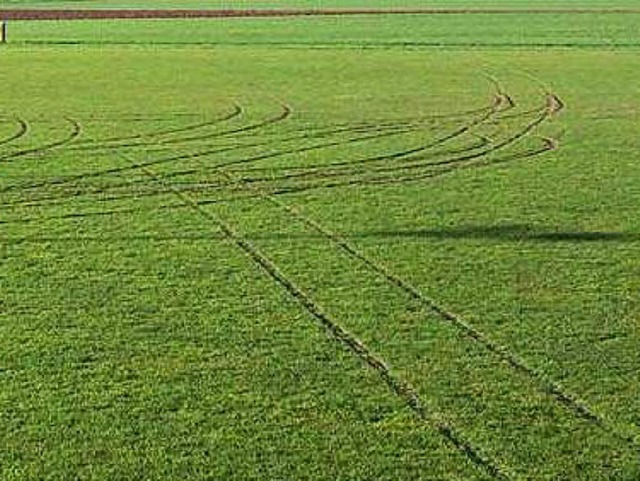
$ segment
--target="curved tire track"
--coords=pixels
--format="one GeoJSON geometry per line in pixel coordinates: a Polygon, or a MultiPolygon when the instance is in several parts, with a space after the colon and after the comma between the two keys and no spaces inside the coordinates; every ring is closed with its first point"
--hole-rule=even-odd
{"type": "MultiPolygon", "coordinates": [[[[0,161],[11,160],[22,157],[35,154],[41,154],[64,146],[70,143],[82,134],[82,127],[80,123],[74,119],[70,118],[64,118],[71,126],[71,131],[67,136],[63,138],[50,143],[43,144],[32,148],[28,148],[0,156],[0,161]]],[[[6,190],[4,189],[0,189],[0,193],[6,190]]]]}
{"type": "MultiPolygon", "coordinates": [[[[518,372],[524,375],[542,391],[553,398],[576,416],[594,424],[628,443],[634,443],[634,441],[607,424],[604,419],[554,381],[530,366],[522,359],[510,350],[494,341],[490,337],[467,322],[460,316],[452,312],[380,263],[357,248],[342,236],[329,230],[303,213],[297,208],[285,203],[267,191],[263,191],[250,184],[246,184],[247,188],[261,195],[265,199],[325,238],[352,258],[360,262],[369,269],[382,277],[390,284],[400,289],[411,298],[417,301],[447,322],[453,325],[469,339],[477,343],[518,372]]],[[[541,124],[562,110],[563,104],[560,98],[551,94],[547,96],[544,114],[520,131],[499,144],[492,152],[512,144],[529,134],[541,124]]],[[[544,137],[544,148],[526,153],[525,156],[537,155],[557,148],[557,140],[544,137]]],[[[234,180],[231,175],[225,174],[230,181],[234,180]]]]}
{"type": "MultiPolygon", "coordinates": [[[[266,255],[245,238],[238,233],[233,226],[219,217],[212,214],[184,193],[174,191],[174,195],[186,205],[206,219],[214,223],[221,232],[258,267],[295,300],[322,326],[327,330],[332,337],[350,351],[365,364],[376,372],[394,394],[403,400],[408,407],[422,420],[434,429],[477,467],[495,479],[505,481],[510,479],[503,467],[498,465],[467,440],[450,425],[440,419],[438,415],[430,413],[414,388],[407,382],[393,373],[383,359],[366,346],[363,342],[349,332],[327,314],[322,309],[313,299],[284,274],[283,270],[266,255]]],[[[162,183],[162,179],[149,169],[144,169],[155,182],[162,183]]]]}
{"type": "MultiPolygon", "coordinates": [[[[218,125],[243,115],[244,109],[238,104],[234,104],[234,110],[228,114],[216,119],[196,123],[181,127],[177,127],[153,132],[139,133],[131,135],[104,139],[94,139],[83,142],[78,142],[69,150],[100,150],[118,148],[126,148],[150,145],[144,142],[136,143],[121,143],[127,141],[148,138],[153,138],[177,134],[186,132],[190,132],[204,128],[218,125]]],[[[157,145],[156,141],[153,145],[157,145]]]]}
{"type": "Polygon", "coordinates": [[[29,125],[27,121],[21,118],[16,118],[15,121],[18,126],[18,128],[15,133],[3,139],[0,139],[0,145],[7,145],[25,136],[29,133],[29,125]]]}

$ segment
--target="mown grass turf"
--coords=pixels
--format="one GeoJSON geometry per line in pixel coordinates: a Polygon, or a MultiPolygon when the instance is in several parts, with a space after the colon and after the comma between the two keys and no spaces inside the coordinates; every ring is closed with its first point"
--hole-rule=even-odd
{"type": "Polygon", "coordinates": [[[456,15],[438,16],[420,15],[392,16],[388,15],[372,16],[309,18],[154,20],[53,21],[26,22],[20,21],[9,22],[9,38],[11,43],[155,44],[245,45],[249,47],[260,45],[307,47],[339,46],[346,47],[396,47],[413,48],[446,46],[470,48],[489,46],[496,48],[524,47],[529,48],[566,47],[599,48],[637,48],[640,35],[640,15],[628,14],[564,14],[481,15],[456,15]]]}
{"type": "MultiPolygon", "coordinates": [[[[154,46],[149,24],[165,31],[170,42],[181,41],[182,23],[138,24],[128,40],[142,45],[30,45],[20,42],[66,38],[103,42],[102,23],[63,25],[53,35],[47,24],[16,24],[17,40],[2,49],[0,212],[0,426],[2,479],[518,479],[635,480],[638,476],[638,282],[640,238],[637,150],[637,59],[632,50],[504,48],[442,49],[285,48],[262,45],[284,25],[316,29],[308,42],[328,43],[339,33],[334,22],[241,21],[221,24],[254,47],[154,46]]],[[[559,38],[541,21],[527,36],[559,38]]],[[[468,36],[482,39],[482,24],[468,18],[468,36]]],[[[406,18],[413,39],[420,21],[406,18]]],[[[188,37],[223,38],[204,30],[188,37]]],[[[365,36],[357,34],[346,43],[355,48],[365,36]]],[[[634,23],[621,16],[615,21],[634,29],[634,23]]],[[[591,43],[605,44],[595,33],[591,43]]]]}

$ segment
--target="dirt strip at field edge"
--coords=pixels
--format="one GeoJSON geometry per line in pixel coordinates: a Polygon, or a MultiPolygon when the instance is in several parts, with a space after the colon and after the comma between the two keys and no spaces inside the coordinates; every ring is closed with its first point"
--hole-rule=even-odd
{"type": "Polygon", "coordinates": [[[530,8],[518,9],[496,8],[425,8],[403,9],[362,9],[0,9],[0,20],[57,20],[144,19],[197,18],[278,17],[309,16],[393,15],[488,15],[541,14],[640,14],[640,8],[579,9],[563,8],[530,8]]]}

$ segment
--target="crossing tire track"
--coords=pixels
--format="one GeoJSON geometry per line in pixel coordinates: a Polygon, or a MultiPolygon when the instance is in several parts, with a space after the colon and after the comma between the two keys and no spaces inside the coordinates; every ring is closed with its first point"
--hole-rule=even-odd
{"type": "MultiPolygon", "coordinates": [[[[610,425],[597,413],[584,402],[569,392],[562,386],[534,368],[512,351],[498,343],[457,314],[451,311],[385,266],[356,247],[341,235],[330,230],[303,213],[300,209],[281,200],[268,191],[264,191],[246,182],[247,188],[259,193],[265,199],[322,236],[343,252],[386,280],[389,284],[401,290],[412,299],[418,302],[458,329],[467,338],[480,345],[489,352],[534,383],[540,390],[554,399],[577,417],[593,424],[623,441],[635,445],[635,440],[610,425]]],[[[543,122],[561,111],[564,105],[558,96],[551,94],[547,96],[544,114],[502,143],[499,148],[509,145],[530,133],[543,122]]],[[[527,152],[523,156],[528,157],[557,149],[558,144],[556,140],[548,137],[540,137],[545,144],[542,148],[527,152]]],[[[508,156],[502,161],[508,161],[518,157],[508,156]]],[[[230,180],[234,180],[232,176],[227,174],[230,180]]]]}
{"type": "MultiPolygon", "coordinates": [[[[394,176],[370,179],[353,179],[337,182],[295,187],[281,188],[269,191],[270,195],[275,196],[297,194],[317,190],[328,190],[347,187],[362,186],[376,186],[407,185],[431,180],[469,168],[478,169],[491,167],[530,158],[549,152],[557,147],[557,140],[544,138],[544,147],[536,149],[531,149],[506,156],[486,162],[462,167],[453,167],[443,171],[426,173],[418,176],[414,175],[402,177],[394,176]]],[[[145,212],[139,207],[99,211],[77,212],[61,215],[26,217],[10,220],[0,220],[0,225],[39,223],[56,220],[75,219],[125,214],[133,214],[145,212]]],[[[217,204],[224,204],[262,198],[263,192],[249,195],[229,195],[225,197],[198,199],[193,202],[202,207],[217,204]]],[[[155,189],[142,194],[138,193],[126,197],[108,198],[103,200],[105,202],[125,200],[127,198],[135,198],[139,200],[168,195],[170,191],[166,189],[155,189]]],[[[162,204],[154,207],[155,211],[170,211],[183,209],[185,204],[162,204]]],[[[202,192],[197,189],[181,189],[180,192],[187,194],[196,194],[202,192]]],[[[239,182],[227,182],[227,185],[234,185],[239,192],[247,188],[239,186],[239,182]]],[[[102,198],[91,199],[93,203],[102,203],[102,198]]]]}
{"type": "MultiPolygon", "coordinates": [[[[424,422],[434,429],[477,467],[496,479],[505,481],[510,479],[504,468],[499,466],[463,437],[456,430],[437,415],[429,412],[413,387],[407,382],[393,373],[384,360],[371,350],[361,341],[345,329],[327,314],[323,310],[313,299],[284,274],[283,270],[248,240],[237,232],[233,226],[219,217],[212,214],[184,193],[176,191],[174,195],[195,211],[210,221],[240,250],[258,267],[295,300],[337,341],[369,367],[375,371],[394,394],[403,400],[408,407],[424,422]]],[[[150,177],[161,184],[162,180],[151,169],[145,168],[150,177]]]]}
{"type": "Polygon", "coordinates": [[[234,109],[229,113],[219,118],[202,122],[195,123],[185,126],[143,133],[138,133],[126,136],[87,140],[83,142],[77,142],[68,150],[96,150],[142,146],[148,145],[144,143],[126,143],[127,141],[148,138],[153,138],[166,136],[198,130],[203,128],[215,126],[243,115],[244,109],[238,104],[234,104],[234,109]]]}
{"type": "MultiPolygon", "coordinates": [[[[397,155],[392,155],[375,157],[358,162],[341,162],[342,169],[336,170],[324,169],[308,170],[292,174],[281,175],[270,179],[278,180],[309,177],[313,178],[350,177],[357,175],[369,175],[373,173],[391,174],[406,171],[444,166],[472,161],[489,155],[513,144],[531,132],[554,113],[547,107],[540,116],[515,134],[500,142],[478,152],[446,158],[446,159],[436,162],[431,161],[427,162],[411,163],[388,167],[384,166],[357,170],[352,167],[356,164],[361,164],[367,161],[392,160],[406,156],[410,159],[431,159],[440,155],[450,155],[452,151],[445,151],[414,157],[412,152],[426,150],[424,149],[412,149],[401,153],[397,155]],[[405,155],[407,151],[411,153],[405,155]]],[[[270,178],[258,178],[244,177],[239,180],[247,183],[264,181],[270,178]]],[[[441,139],[444,143],[453,137],[449,135],[441,139]]],[[[462,128],[456,131],[466,133],[469,129],[462,128]]],[[[510,105],[514,105],[513,101],[509,100],[510,105]]],[[[463,153],[467,149],[461,149],[463,153]]]]}
{"type": "MultiPolygon", "coordinates": [[[[358,137],[323,143],[305,147],[256,156],[248,161],[253,161],[276,157],[282,155],[300,153],[359,142],[378,139],[386,137],[411,133],[409,129],[394,131],[384,131],[358,137]]],[[[124,168],[115,168],[101,171],[95,175],[91,173],[67,177],[64,182],[60,179],[24,186],[24,188],[52,187],[76,181],[105,176],[111,174],[119,174],[133,167],[128,166],[124,168]]],[[[433,142],[434,146],[443,143],[467,132],[471,126],[478,124],[496,112],[500,102],[496,96],[493,105],[487,107],[466,112],[485,112],[480,119],[475,119],[453,132],[433,142]]],[[[215,154],[224,153],[251,147],[260,146],[264,143],[256,143],[249,146],[228,147],[190,154],[170,157],[156,161],[147,162],[143,165],[149,166],[172,161],[202,158],[215,154]]],[[[71,195],[54,196],[50,195],[37,200],[31,199],[25,202],[19,201],[0,203],[0,207],[12,207],[20,205],[39,206],[45,202],[49,203],[59,200],[63,201],[80,196],[84,193],[76,191],[71,195]]],[[[194,174],[200,171],[192,169],[184,172],[172,172],[168,174],[173,176],[194,174]]],[[[407,154],[407,150],[385,157],[389,158],[401,157],[407,154]]],[[[12,190],[9,186],[0,192],[6,192],[12,190]]],[[[459,117],[455,114],[451,114],[447,117],[459,117]]],[[[120,185],[131,185],[130,181],[120,185]]],[[[100,193],[93,189],[92,194],[100,193]]],[[[269,119],[265,122],[271,123],[273,119],[269,119]]],[[[248,127],[253,129],[255,124],[248,127]]],[[[220,168],[214,165],[214,169],[220,168]]],[[[244,163],[248,159],[243,159],[244,163]]]]}
{"type": "MultiPolygon", "coordinates": [[[[12,191],[22,191],[66,184],[71,182],[93,178],[98,178],[106,175],[117,174],[141,169],[145,167],[149,167],[183,160],[187,160],[234,150],[234,146],[222,148],[208,149],[204,151],[177,155],[148,161],[135,163],[121,167],[115,167],[102,170],[83,173],[27,184],[14,184],[0,188],[0,194],[12,191]]],[[[283,105],[283,111],[278,115],[259,122],[235,129],[227,131],[222,133],[223,135],[227,133],[253,131],[282,121],[286,119],[291,115],[292,111],[289,106],[283,105]]],[[[54,147],[62,145],[48,144],[47,149],[41,148],[37,149],[37,152],[49,150],[54,147]]],[[[20,153],[20,155],[26,155],[29,153],[34,153],[34,148],[25,153],[20,153]]],[[[74,136],[63,143],[67,143],[78,136],[74,136]]],[[[0,156],[0,161],[4,159],[0,156]]]]}

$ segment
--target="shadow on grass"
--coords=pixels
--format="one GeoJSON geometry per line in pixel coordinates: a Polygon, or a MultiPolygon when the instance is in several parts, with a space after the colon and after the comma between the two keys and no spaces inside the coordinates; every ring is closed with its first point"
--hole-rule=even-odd
{"type": "MultiPolygon", "coordinates": [[[[571,243],[582,242],[640,242],[640,233],[629,232],[581,231],[567,231],[536,227],[523,224],[511,224],[494,226],[467,226],[444,229],[423,229],[387,231],[354,232],[343,235],[348,239],[410,239],[414,240],[425,239],[448,240],[485,240],[511,242],[567,242],[571,243]]],[[[58,237],[46,236],[15,238],[5,238],[2,242],[6,244],[41,243],[72,243],[95,242],[101,243],[124,242],[155,242],[162,243],[207,242],[224,240],[225,236],[220,233],[183,232],[179,234],[167,234],[153,233],[123,236],[119,235],[69,236],[58,237]]],[[[296,240],[311,241],[325,239],[322,235],[312,232],[296,233],[273,232],[264,234],[247,234],[247,239],[254,241],[277,241],[296,240]]]]}
{"type": "Polygon", "coordinates": [[[443,229],[422,229],[391,231],[377,231],[355,234],[348,237],[357,238],[409,238],[416,239],[423,238],[447,240],[459,240],[470,239],[510,241],[549,242],[635,242],[640,241],[640,233],[595,231],[567,231],[558,229],[544,228],[523,224],[510,224],[506,225],[488,226],[475,225],[443,229]]]}

